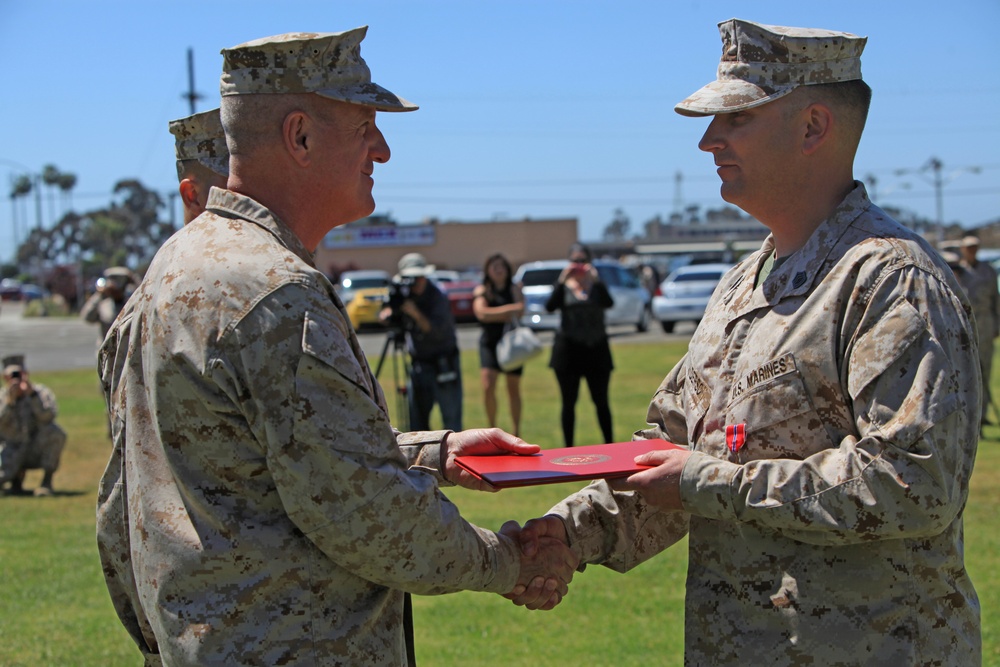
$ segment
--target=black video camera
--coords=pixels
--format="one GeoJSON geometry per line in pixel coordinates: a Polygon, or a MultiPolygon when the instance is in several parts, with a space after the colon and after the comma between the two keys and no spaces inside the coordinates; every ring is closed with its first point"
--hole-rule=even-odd
{"type": "Polygon", "coordinates": [[[411,289],[415,279],[411,277],[402,277],[392,281],[388,288],[389,293],[386,305],[391,311],[388,323],[390,327],[402,328],[403,324],[403,318],[402,305],[404,301],[411,297],[411,289]]]}

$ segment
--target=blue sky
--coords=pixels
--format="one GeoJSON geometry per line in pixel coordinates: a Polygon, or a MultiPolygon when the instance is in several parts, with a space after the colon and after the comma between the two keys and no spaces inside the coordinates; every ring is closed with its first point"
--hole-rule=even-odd
{"type": "MultiPolygon", "coordinates": [[[[675,115],[673,105],[714,77],[721,47],[716,24],[733,16],[767,23],[835,29],[869,36],[862,72],[876,93],[856,165],[856,178],[876,177],[875,200],[935,219],[936,201],[930,173],[915,173],[933,157],[942,161],[944,219],[975,227],[1000,216],[1000,80],[995,48],[1000,2],[991,0],[804,3],[799,0],[545,1],[365,1],[220,2],[0,0],[0,58],[3,96],[0,105],[0,186],[7,195],[11,177],[52,164],[79,177],[72,204],[80,212],[105,205],[117,180],[132,177],[165,194],[177,188],[168,120],[188,115],[186,51],[194,49],[198,112],[218,105],[219,49],[285,31],[337,31],[367,24],[370,30],[361,50],[377,82],[422,106],[415,114],[380,114],[379,121],[392,150],[392,160],[375,170],[377,210],[405,223],[429,218],[471,220],[578,217],[583,239],[597,239],[617,208],[623,209],[636,232],[653,215],[667,216],[679,205],[722,206],[711,157],[695,147],[708,121],[675,115]]],[[[7,196],[0,205],[0,262],[12,257],[15,213],[7,196]]],[[[21,224],[36,224],[34,203],[16,212],[21,224]]],[[[43,199],[43,224],[61,208],[43,199]]]]}

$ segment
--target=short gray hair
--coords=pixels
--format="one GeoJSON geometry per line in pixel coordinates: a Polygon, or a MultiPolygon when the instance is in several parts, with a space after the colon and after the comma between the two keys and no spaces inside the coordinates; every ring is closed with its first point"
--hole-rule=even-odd
{"type": "Polygon", "coordinates": [[[245,156],[250,155],[269,142],[279,140],[281,125],[288,113],[295,110],[301,110],[307,113],[314,113],[316,96],[310,93],[303,94],[246,94],[223,96],[220,109],[222,123],[225,130],[228,149],[231,155],[245,156]]]}

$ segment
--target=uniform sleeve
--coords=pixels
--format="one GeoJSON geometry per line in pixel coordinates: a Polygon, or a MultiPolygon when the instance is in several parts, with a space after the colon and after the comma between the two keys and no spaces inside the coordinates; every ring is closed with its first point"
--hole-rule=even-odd
{"type": "MultiPolygon", "coordinates": [[[[122,519],[128,515],[128,482],[124,467],[125,422],[116,415],[111,418],[112,449],[110,459],[99,483],[97,496],[96,527],[98,551],[107,588],[117,615],[143,656],[145,665],[160,665],[158,645],[150,623],[142,608],[131,560],[131,523],[122,519]]],[[[109,337],[99,351],[98,368],[106,403],[110,407],[114,400],[115,378],[121,378],[120,368],[125,358],[117,352],[126,348],[119,343],[127,334],[127,326],[120,329],[112,328],[109,337]]]]}
{"type": "Polygon", "coordinates": [[[58,412],[57,403],[55,395],[51,390],[42,385],[34,385],[35,392],[30,398],[30,404],[33,416],[37,423],[44,425],[54,421],[58,412]]]}
{"type": "Polygon", "coordinates": [[[80,310],[80,317],[85,321],[93,323],[99,321],[99,306],[104,297],[99,293],[94,293],[89,297],[80,310]]]}
{"type": "MultiPolygon", "coordinates": [[[[616,571],[625,572],[680,541],[688,533],[689,513],[665,511],[650,507],[639,494],[632,492],[615,492],[603,480],[594,483],[556,505],[549,511],[563,519],[571,546],[583,563],[598,563],[616,571]]],[[[660,438],[681,445],[688,444],[681,398],[686,366],[686,356],[675,367],[658,388],[647,414],[648,427],[634,433],[635,439],[660,438]]]]}
{"type": "Polygon", "coordinates": [[[995,339],[1000,333],[1000,285],[998,282],[997,271],[988,263],[984,265],[989,269],[990,279],[989,290],[990,288],[990,311],[992,315],[994,324],[993,335],[995,339]]]}
{"type": "Polygon", "coordinates": [[[447,436],[452,431],[444,430],[439,431],[396,433],[397,444],[409,467],[414,470],[419,470],[434,477],[438,485],[454,486],[451,482],[445,479],[441,466],[441,449],[447,436]]]}
{"type": "Polygon", "coordinates": [[[812,544],[843,544],[936,535],[951,523],[965,504],[977,444],[980,391],[978,353],[968,310],[945,284],[913,267],[888,273],[862,305],[857,327],[851,331],[844,353],[846,391],[855,420],[855,434],[802,460],[766,459],[740,465],[695,452],[682,473],[681,497],[692,514],[729,521],[746,522],[780,531],[785,536],[812,544]]]}
{"type": "Polygon", "coordinates": [[[5,385],[0,390],[0,437],[7,438],[13,438],[17,437],[18,429],[16,416],[17,414],[13,404],[10,403],[9,392],[9,388],[5,385]]]}
{"type": "Polygon", "coordinates": [[[279,298],[272,296],[257,305],[240,327],[239,350],[252,405],[247,408],[262,419],[268,466],[289,519],[332,561],[359,577],[381,585],[418,594],[436,594],[466,589],[508,593],[515,584],[521,558],[514,542],[468,523],[439,489],[433,476],[409,467],[386,414],[373,395],[370,374],[349,345],[347,322],[309,289],[286,286],[279,298]]]}

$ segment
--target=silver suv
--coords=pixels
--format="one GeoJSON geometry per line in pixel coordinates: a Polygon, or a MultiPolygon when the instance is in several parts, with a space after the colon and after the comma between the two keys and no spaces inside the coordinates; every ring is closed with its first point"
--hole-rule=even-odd
{"type": "MultiPolygon", "coordinates": [[[[597,259],[592,262],[602,280],[607,286],[614,302],[613,307],[605,311],[606,325],[633,324],[639,332],[647,330],[650,320],[650,296],[648,291],[643,287],[635,270],[621,265],[618,261],[597,259]]],[[[549,260],[532,262],[521,265],[512,280],[521,286],[525,302],[525,309],[521,321],[522,325],[538,330],[559,328],[560,312],[548,313],[545,305],[561,272],[568,264],[568,260],[549,260]]]]}

